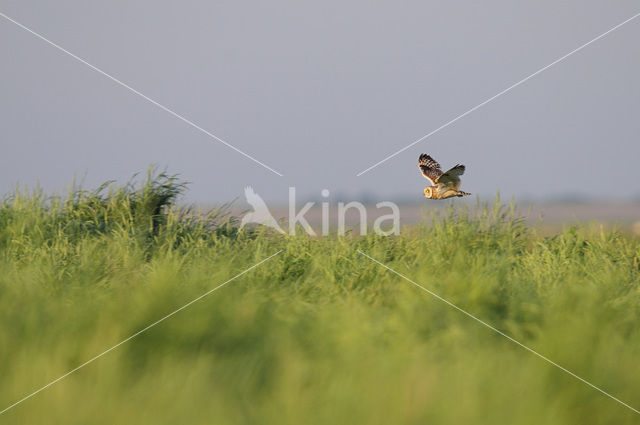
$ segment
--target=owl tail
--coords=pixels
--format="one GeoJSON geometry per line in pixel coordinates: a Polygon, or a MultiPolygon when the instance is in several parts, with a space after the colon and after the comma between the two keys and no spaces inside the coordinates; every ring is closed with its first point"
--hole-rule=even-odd
{"type": "Polygon", "coordinates": [[[458,191],[457,197],[458,195],[458,197],[469,196],[472,194],[467,192],[462,191],[458,191]]]}

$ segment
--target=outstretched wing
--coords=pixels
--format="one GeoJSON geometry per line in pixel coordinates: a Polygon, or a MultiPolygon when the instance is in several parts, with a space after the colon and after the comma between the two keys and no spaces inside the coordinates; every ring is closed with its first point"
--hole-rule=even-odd
{"type": "Polygon", "coordinates": [[[247,202],[253,207],[255,211],[267,209],[266,205],[262,198],[256,193],[251,186],[247,186],[244,191],[247,202]]]}
{"type": "Polygon", "coordinates": [[[431,184],[435,185],[439,177],[443,174],[440,167],[440,164],[436,161],[429,155],[423,153],[419,157],[418,165],[424,177],[430,180],[431,184]]]}
{"type": "Polygon", "coordinates": [[[458,190],[460,186],[461,182],[460,176],[464,174],[465,169],[464,165],[459,164],[444,173],[437,179],[437,183],[441,184],[448,188],[458,190]]]}

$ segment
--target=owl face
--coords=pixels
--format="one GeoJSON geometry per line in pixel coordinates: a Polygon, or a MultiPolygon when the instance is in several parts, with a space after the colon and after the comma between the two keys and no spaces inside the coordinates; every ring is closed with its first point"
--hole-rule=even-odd
{"type": "Polygon", "coordinates": [[[427,198],[432,199],[434,195],[433,186],[427,186],[424,190],[424,196],[427,198]]]}

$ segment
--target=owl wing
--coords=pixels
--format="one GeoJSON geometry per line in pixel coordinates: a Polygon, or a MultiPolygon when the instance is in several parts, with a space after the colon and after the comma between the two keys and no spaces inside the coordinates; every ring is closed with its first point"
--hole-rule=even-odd
{"type": "Polygon", "coordinates": [[[437,179],[437,183],[441,184],[448,188],[458,190],[460,186],[461,182],[460,176],[464,174],[465,169],[464,165],[459,164],[444,173],[437,179]]]}
{"type": "Polygon", "coordinates": [[[443,174],[440,167],[440,164],[428,155],[423,153],[419,157],[418,165],[424,177],[430,181],[432,185],[435,185],[438,180],[443,174]]]}

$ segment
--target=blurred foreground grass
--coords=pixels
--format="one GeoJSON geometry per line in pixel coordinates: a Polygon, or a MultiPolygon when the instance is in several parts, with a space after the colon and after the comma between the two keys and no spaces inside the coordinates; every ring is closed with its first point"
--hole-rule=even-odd
{"type": "Polygon", "coordinates": [[[65,197],[50,198],[39,192],[14,193],[0,205],[0,411],[4,408],[277,251],[284,252],[1,415],[0,423],[33,424],[422,424],[426,423],[539,424],[620,424],[640,422],[640,416],[360,255],[361,250],[636,408],[640,408],[640,240],[619,234],[574,226],[551,238],[542,238],[499,205],[473,210],[453,209],[428,224],[405,228],[399,237],[293,237],[252,230],[238,231],[235,221],[220,210],[206,216],[172,206],[183,185],[163,173],[137,185],[105,186],[93,192],[75,190],[65,197]]]}

